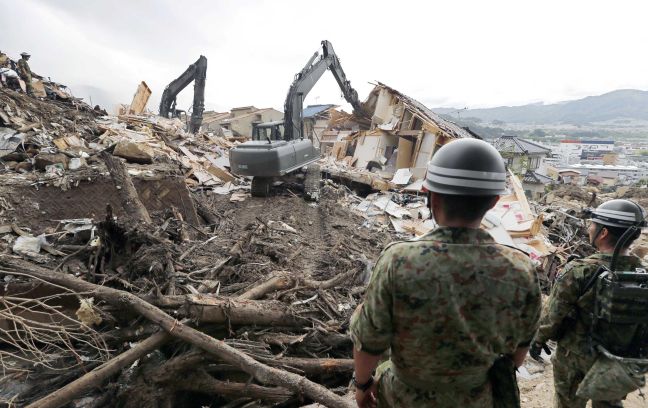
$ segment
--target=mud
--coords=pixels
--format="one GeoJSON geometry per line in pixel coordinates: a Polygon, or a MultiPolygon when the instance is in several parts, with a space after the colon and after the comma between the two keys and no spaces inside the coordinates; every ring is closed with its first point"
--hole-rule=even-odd
{"type": "MultiPolygon", "coordinates": [[[[58,179],[52,180],[30,177],[18,177],[12,174],[0,175],[0,203],[4,203],[5,209],[0,215],[0,223],[9,223],[16,222],[20,225],[42,232],[49,227],[56,227],[58,220],[82,218],[102,219],[106,214],[106,206],[111,205],[116,216],[125,214],[120,203],[116,188],[109,176],[97,169],[80,172],[67,174],[65,180],[58,179]]],[[[133,181],[143,203],[149,211],[160,213],[172,207],[177,208],[187,222],[193,225],[199,225],[199,220],[189,192],[182,177],[169,172],[158,172],[148,177],[133,177],[133,181]]]]}

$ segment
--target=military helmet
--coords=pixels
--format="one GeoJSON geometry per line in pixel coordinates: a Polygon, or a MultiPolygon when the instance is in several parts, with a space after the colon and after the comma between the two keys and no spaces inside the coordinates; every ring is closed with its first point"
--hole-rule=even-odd
{"type": "Polygon", "coordinates": [[[646,213],[644,209],[636,203],[630,200],[622,199],[613,199],[602,204],[591,212],[591,218],[592,222],[605,226],[624,228],[628,228],[634,225],[641,227],[646,226],[646,213]]]}
{"type": "Polygon", "coordinates": [[[496,149],[485,141],[470,138],[466,138],[451,142],[443,146],[437,151],[428,165],[426,177],[423,185],[427,190],[438,193],[452,195],[493,196],[506,194],[506,171],[503,159],[496,149]]]}
{"type": "Polygon", "coordinates": [[[24,57],[30,57],[30,54],[26,52],[22,52],[20,55],[24,57]]]}

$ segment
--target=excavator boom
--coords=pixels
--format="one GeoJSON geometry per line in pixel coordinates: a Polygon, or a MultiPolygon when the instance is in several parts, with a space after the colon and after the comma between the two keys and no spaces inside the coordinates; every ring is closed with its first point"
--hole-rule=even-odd
{"type": "Polygon", "coordinates": [[[319,54],[315,53],[308,62],[306,66],[297,74],[289,90],[284,107],[285,135],[284,140],[300,139],[303,135],[303,120],[302,116],[303,108],[303,101],[306,96],[312,89],[327,69],[330,69],[344,95],[345,100],[352,105],[355,114],[362,116],[366,116],[357,93],[346,76],[330,42],[325,40],[322,43],[322,57],[317,61],[319,54]]]}
{"type": "Polygon", "coordinates": [[[179,77],[174,80],[165,88],[160,101],[159,115],[165,117],[176,116],[175,105],[176,98],[179,93],[194,80],[194,95],[192,112],[189,126],[189,130],[192,134],[198,132],[202,123],[204,107],[204,96],[207,65],[207,58],[201,55],[195,63],[190,65],[179,77]]]}
{"type": "MultiPolygon", "coordinates": [[[[231,149],[229,157],[231,170],[234,174],[253,177],[251,189],[252,196],[268,196],[273,177],[280,177],[307,167],[304,183],[304,196],[312,200],[318,200],[320,171],[316,163],[320,157],[319,149],[309,140],[303,138],[303,100],[327,69],[331,70],[345,98],[354,107],[354,114],[363,117],[367,117],[357,93],[352,87],[343,70],[331,44],[327,41],[322,41],[322,54],[315,53],[300,72],[296,75],[291,85],[284,105],[283,140],[268,138],[264,140],[259,132],[253,140],[238,145],[231,149]]],[[[278,135],[281,122],[261,124],[255,128],[255,132],[262,130],[265,135],[270,128],[272,135],[278,135]]]]}

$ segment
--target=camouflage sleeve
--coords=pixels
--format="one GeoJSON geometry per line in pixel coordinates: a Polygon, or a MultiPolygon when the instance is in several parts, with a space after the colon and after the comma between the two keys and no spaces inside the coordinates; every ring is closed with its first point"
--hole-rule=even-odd
{"type": "Polygon", "coordinates": [[[575,263],[571,263],[566,265],[562,273],[558,277],[555,282],[545,309],[541,318],[538,333],[535,339],[536,342],[543,343],[550,339],[557,340],[564,320],[574,309],[580,295],[580,285],[576,277],[575,272],[579,266],[575,263]]]}
{"type": "Polygon", "coordinates": [[[25,75],[25,67],[23,62],[21,61],[23,60],[19,60],[17,64],[17,71],[19,75],[19,76],[24,77],[25,75]]]}
{"type": "Polygon", "coordinates": [[[356,349],[375,355],[381,354],[390,347],[393,333],[392,318],[392,257],[390,247],[383,251],[374,268],[363,303],[359,306],[351,317],[350,330],[350,335],[356,349]]]}
{"type": "Polygon", "coordinates": [[[534,269],[532,272],[531,288],[527,294],[522,316],[523,326],[523,336],[521,337],[522,341],[518,345],[518,347],[528,347],[531,343],[538,330],[540,321],[542,306],[542,298],[538,279],[534,269]]]}

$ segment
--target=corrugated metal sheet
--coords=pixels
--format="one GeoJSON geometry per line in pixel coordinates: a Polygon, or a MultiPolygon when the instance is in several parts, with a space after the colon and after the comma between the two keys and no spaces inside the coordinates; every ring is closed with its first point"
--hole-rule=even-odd
{"type": "Polygon", "coordinates": [[[331,108],[337,107],[335,106],[337,105],[329,104],[325,104],[323,105],[310,105],[303,109],[303,118],[310,118],[315,116],[331,108]]]}

